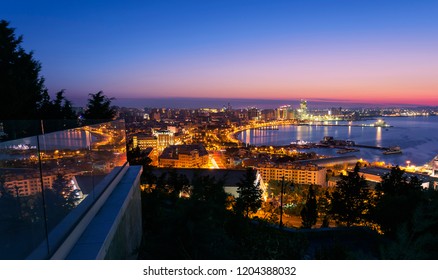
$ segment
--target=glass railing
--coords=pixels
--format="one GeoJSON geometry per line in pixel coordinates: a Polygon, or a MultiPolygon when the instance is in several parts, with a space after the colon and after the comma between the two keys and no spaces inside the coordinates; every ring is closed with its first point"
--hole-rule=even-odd
{"type": "Polygon", "coordinates": [[[47,259],[52,255],[108,184],[110,172],[126,163],[126,151],[125,124],[123,120],[118,120],[48,133],[44,133],[44,127],[53,127],[56,122],[44,121],[26,123],[38,126],[34,131],[40,131],[39,135],[7,141],[0,142],[0,239],[0,259],[47,259]]]}

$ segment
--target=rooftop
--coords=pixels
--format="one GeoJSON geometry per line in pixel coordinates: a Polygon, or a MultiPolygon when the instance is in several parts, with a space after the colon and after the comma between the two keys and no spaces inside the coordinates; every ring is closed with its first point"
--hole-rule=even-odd
{"type": "Polygon", "coordinates": [[[162,153],[160,157],[162,159],[178,159],[178,155],[181,154],[186,155],[190,155],[192,152],[197,151],[199,155],[199,156],[203,156],[208,155],[208,153],[204,146],[201,144],[192,144],[188,145],[172,145],[165,148],[162,153]]]}

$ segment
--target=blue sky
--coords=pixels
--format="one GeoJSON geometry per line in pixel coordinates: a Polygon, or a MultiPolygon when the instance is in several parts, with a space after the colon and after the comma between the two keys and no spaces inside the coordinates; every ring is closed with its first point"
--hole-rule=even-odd
{"type": "Polygon", "coordinates": [[[241,0],[227,1],[92,1],[6,1],[0,11],[0,18],[10,21],[11,26],[16,28],[16,34],[23,35],[25,49],[34,51],[35,56],[42,64],[42,74],[51,93],[64,88],[68,97],[86,97],[88,93],[103,90],[107,95],[117,97],[217,97],[299,99],[350,99],[362,102],[386,102],[395,99],[403,103],[438,104],[438,35],[438,1],[336,0],[277,1],[241,0]]]}

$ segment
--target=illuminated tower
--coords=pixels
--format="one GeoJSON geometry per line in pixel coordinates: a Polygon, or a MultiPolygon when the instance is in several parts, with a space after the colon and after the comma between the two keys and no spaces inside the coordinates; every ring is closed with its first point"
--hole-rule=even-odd
{"type": "Polygon", "coordinates": [[[303,120],[308,118],[307,103],[307,101],[305,100],[301,100],[300,102],[300,106],[298,110],[298,115],[299,119],[303,120]]]}
{"type": "Polygon", "coordinates": [[[303,115],[307,115],[307,101],[305,100],[301,100],[300,105],[301,112],[303,115]]]}

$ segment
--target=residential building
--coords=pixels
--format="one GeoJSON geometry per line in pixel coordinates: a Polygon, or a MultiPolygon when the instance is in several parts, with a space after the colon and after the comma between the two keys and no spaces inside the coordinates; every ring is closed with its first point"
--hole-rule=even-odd
{"type": "Polygon", "coordinates": [[[158,139],[156,138],[158,137],[139,134],[137,135],[132,136],[132,144],[133,148],[135,148],[139,147],[141,151],[142,150],[145,150],[150,147],[153,148],[157,148],[158,144],[158,139]]]}
{"type": "Polygon", "coordinates": [[[159,157],[159,166],[162,167],[189,168],[196,168],[208,167],[209,161],[209,155],[205,147],[201,144],[193,144],[189,145],[172,145],[164,149],[162,153],[159,157]]]}
{"type": "Polygon", "coordinates": [[[265,182],[268,182],[272,180],[283,180],[283,176],[286,181],[290,181],[296,184],[318,185],[322,186],[326,186],[326,177],[327,169],[323,167],[318,166],[309,164],[305,165],[295,164],[284,164],[280,165],[268,164],[261,164],[255,168],[259,171],[265,182]]]}

